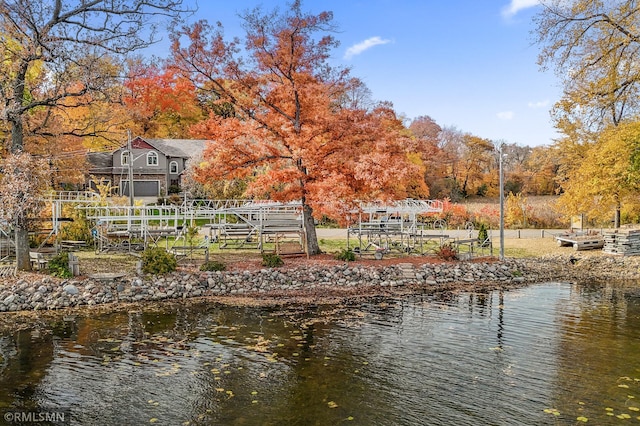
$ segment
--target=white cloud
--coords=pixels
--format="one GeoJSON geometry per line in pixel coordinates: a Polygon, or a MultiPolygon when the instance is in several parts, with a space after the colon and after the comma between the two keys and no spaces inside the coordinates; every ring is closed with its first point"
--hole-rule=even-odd
{"type": "Polygon", "coordinates": [[[550,104],[548,99],[546,100],[535,102],[529,102],[528,105],[529,108],[533,108],[535,109],[539,108],[543,108],[550,104]]]}
{"type": "Polygon", "coordinates": [[[367,39],[348,48],[345,53],[344,58],[346,59],[350,59],[354,56],[358,55],[367,50],[377,45],[381,45],[386,44],[391,42],[391,40],[385,39],[380,38],[379,36],[375,36],[367,39]]]}
{"type": "Polygon", "coordinates": [[[509,120],[513,119],[514,115],[515,115],[513,111],[504,111],[496,114],[499,120],[509,120]]]}
{"type": "Polygon", "coordinates": [[[533,7],[539,5],[541,0],[511,0],[509,5],[503,7],[502,12],[502,16],[505,18],[510,18],[514,16],[522,10],[533,7]]]}

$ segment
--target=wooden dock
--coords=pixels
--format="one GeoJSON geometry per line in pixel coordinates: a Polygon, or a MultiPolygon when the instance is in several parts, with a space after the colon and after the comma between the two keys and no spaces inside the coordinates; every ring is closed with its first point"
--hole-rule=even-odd
{"type": "Polygon", "coordinates": [[[582,233],[576,232],[574,233],[567,233],[557,234],[555,237],[558,246],[572,246],[574,250],[578,251],[583,250],[599,249],[604,247],[605,243],[604,237],[598,233],[582,233]]]}

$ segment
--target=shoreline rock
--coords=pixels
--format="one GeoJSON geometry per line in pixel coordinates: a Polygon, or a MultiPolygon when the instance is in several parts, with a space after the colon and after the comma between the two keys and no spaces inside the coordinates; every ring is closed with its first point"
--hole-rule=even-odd
{"type": "Polygon", "coordinates": [[[456,285],[460,288],[473,288],[480,283],[498,286],[520,286],[530,283],[549,281],[571,281],[593,279],[640,279],[640,259],[633,258],[589,257],[576,258],[572,255],[484,262],[426,263],[418,265],[407,263],[385,266],[367,266],[343,264],[329,266],[318,265],[280,269],[265,268],[255,271],[229,271],[217,272],[183,271],[160,276],[127,276],[109,281],[88,278],[60,280],[49,276],[39,276],[33,281],[18,277],[14,282],[0,285],[0,312],[53,310],[86,306],[180,300],[202,297],[264,297],[312,296],[316,298],[362,294],[368,295],[442,290],[456,285]]]}
{"type": "Polygon", "coordinates": [[[211,296],[249,296],[264,297],[269,295],[298,294],[329,294],[362,292],[371,293],[371,289],[388,289],[418,287],[435,287],[456,282],[481,282],[492,281],[504,283],[524,281],[523,262],[514,260],[503,262],[462,262],[447,264],[425,263],[421,265],[403,264],[378,267],[343,264],[328,266],[324,265],[288,268],[265,268],[255,271],[236,271],[206,272],[196,271],[176,272],[161,276],[134,276],[108,280],[101,280],[89,278],[60,280],[49,276],[37,276],[34,282],[19,277],[14,283],[0,286],[0,312],[10,312],[36,310],[47,310],[118,303],[172,300],[211,296]]]}

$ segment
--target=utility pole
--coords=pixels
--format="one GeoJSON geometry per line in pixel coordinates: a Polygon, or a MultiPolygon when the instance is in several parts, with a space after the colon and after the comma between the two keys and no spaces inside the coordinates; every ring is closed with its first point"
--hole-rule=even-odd
{"type": "Polygon", "coordinates": [[[134,161],[132,149],[131,133],[129,129],[127,132],[128,136],[127,151],[128,149],[128,168],[129,190],[129,201],[130,207],[134,207],[134,201],[133,168],[133,161],[134,161]]]}
{"type": "Polygon", "coordinates": [[[500,143],[499,150],[499,186],[500,208],[500,260],[504,260],[504,192],[503,153],[503,143],[500,143]]]}

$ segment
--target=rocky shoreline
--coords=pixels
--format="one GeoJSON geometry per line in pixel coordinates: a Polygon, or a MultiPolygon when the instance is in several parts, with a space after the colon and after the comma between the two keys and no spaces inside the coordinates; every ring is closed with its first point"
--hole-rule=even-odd
{"type": "Polygon", "coordinates": [[[332,265],[317,265],[289,268],[267,268],[256,270],[213,272],[185,271],[159,276],[128,276],[106,280],[93,278],[61,280],[48,276],[34,275],[37,279],[19,278],[0,285],[0,312],[52,310],[76,307],[211,297],[282,298],[309,295],[319,298],[333,296],[391,294],[434,291],[455,287],[464,289],[473,288],[480,284],[496,287],[520,286],[530,283],[549,281],[573,281],[593,279],[640,279],[640,259],[624,257],[582,257],[557,255],[530,259],[507,259],[503,261],[436,263],[413,264],[407,263],[379,267],[344,264],[332,265]]]}

